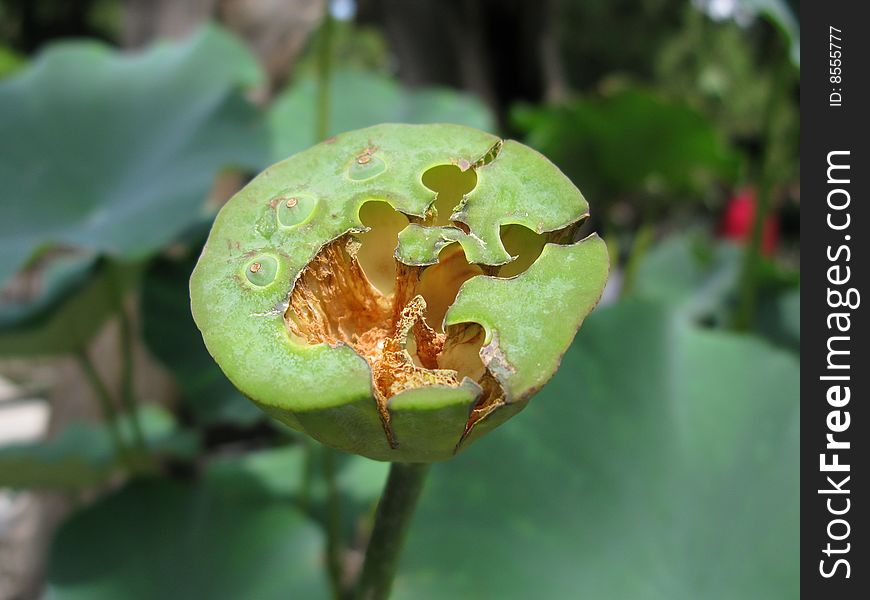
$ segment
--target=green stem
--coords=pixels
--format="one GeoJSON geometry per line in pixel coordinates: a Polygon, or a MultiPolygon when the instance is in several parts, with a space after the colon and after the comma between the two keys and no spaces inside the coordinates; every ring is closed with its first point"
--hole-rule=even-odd
{"type": "Polygon", "coordinates": [[[131,320],[123,302],[123,296],[119,289],[119,332],[121,351],[121,382],[122,388],[121,393],[122,403],[130,421],[134,440],[134,444],[138,451],[145,453],[147,449],[138,413],[134,392],[134,381],[133,340],[131,320]]]}
{"type": "Polygon", "coordinates": [[[117,414],[108,388],[101,378],[86,350],[82,349],[76,353],[77,360],[93,391],[99,406],[102,418],[108,429],[116,454],[127,463],[127,451],[123,443],[118,425],[117,414]]]}
{"type": "Polygon", "coordinates": [[[334,596],[337,600],[343,597],[343,586],[344,574],[342,556],[342,536],[341,507],[336,480],[335,453],[331,448],[324,447],[323,460],[324,477],[326,481],[327,489],[327,563],[334,596]]]}
{"type": "Polygon", "coordinates": [[[739,301],[734,320],[734,329],[745,330],[749,328],[755,316],[759,274],[762,261],[761,250],[764,226],[769,212],[774,186],[774,176],[771,165],[773,154],[775,113],[781,97],[786,91],[791,69],[790,60],[787,53],[782,58],[772,85],[765,112],[764,155],[762,161],[760,182],[754,215],[750,241],[745,250],[739,283],[739,301]]]}
{"type": "Polygon", "coordinates": [[[314,456],[318,446],[314,440],[306,436],[304,439],[304,459],[302,477],[300,484],[299,499],[299,506],[302,511],[306,513],[310,513],[312,489],[314,483],[315,465],[314,456]]]}
{"type": "Polygon", "coordinates": [[[316,142],[322,141],[328,136],[330,111],[330,80],[332,65],[332,42],[334,26],[334,21],[328,7],[322,25],[317,67],[317,97],[314,134],[316,142]]]}
{"type": "Polygon", "coordinates": [[[734,328],[741,331],[747,330],[753,321],[756,309],[759,272],[762,261],[761,249],[763,234],[763,226],[769,212],[770,200],[772,188],[768,181],[764,181],[759,189],[757,198],[750,242],[744,252],[739,283],[739,302],[734,321],[734,328]]]}
{"type": "Polygon", "coordinates": [[[137,410],[134,389],[134,369],[133,350],[134,346],[133,329],[130,317],[125,306],[125,269],[130,267],[118,263],[110,262],[107,266],[111,280],[115,307],[117,311],[119,323],[119,335],[118,339],[121,365],[121,405],[127,416],[131,425],[133,440],[133,445],[140,459],[147,455],[147,449],[137,410]]]}
{"type": "Polygon", "coordinates": [[[654,236],[654,228],[647,223],[642,223],[636,232],[631,247],[630,253],[627,259],[623,274],[623,280],[621,294],[623,296],[628,296],[633,290],[636,280],[638,270],[642,259],[645,255],[652,244],[654,236]]]}
{"type": "Polygon", "coordinates": [[[603,222],[603,236],[606,246],[607,251],[611,264],[617,264],[620,258],[621,247],[619,238],[618,229],[613,225],[612,221],[608,220],[603,222]]]}
{"type": "Polygon", "coordinates": [[[387,483],[377,507],[374,529],[369,543],[357,592],[357,600],[384,600],[389,596],[405,537],[423,487],[428,469],[428,464],[392,463],[387,483]]]}

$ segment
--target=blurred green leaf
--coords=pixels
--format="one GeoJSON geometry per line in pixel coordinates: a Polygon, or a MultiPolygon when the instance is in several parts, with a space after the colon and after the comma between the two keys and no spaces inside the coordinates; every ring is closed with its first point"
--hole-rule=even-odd
{"type": "Polygon", "coordinates": [[[67,297],[72,295],[85,284],[96,271],[97,258],[93,253],[64,254],[54,257],[43,257],[26,272],[21,273],[20,277],[0,293],[0,331],[22,323],[39,319],[67,297]]]}
{"type": "Polygon", "coordinates": [[[153,261],[143,279],[141,307],[143,337],[150,350],[172,373],[182,393],[185,405],[198,422],[208,425],[222,422],[240,426],[249,425],[264,419],[265,415],[257,407],[242,396],[223,374],[204,346],[201,335],[194,322],[190,310],[188,282],[197,257],[189,256],[179,260],[164,258],[153,261]]]}
{"type": "MultiPolygon", "coordinates": [[[[461,124],[489,131],[494,127],[493,117],[485,106],[473,97],[446,89],[434,89],[406,90],[394,80],[384,75],[356,70],[342,70],[334,73],[330,82],[330,135],[386,122],[427,123],[447,122],[461,124]]],[[[277,162],[314,144],[314,132],[316,97],[316,82],[313,76],[305,76],[298,79],[277,97],[270,110],[269,121],[273,137],[272,159],[277,162]]]]}
{"type": "Polygon", "coordinates": [[[251,494],[258,484],[256,477],[244,482],[233,479],[231,483],[207,478],[191,484],[161,480],[135,482],[72,517],[61,527],[51,551],[47,576],[47,597],[53,600],[97,600],[208,599],[283,600],[289,598],[329,598],[322,555],[323,542],[320,531],[287,502],[266,493],[251,494]],[[243,482],[248,488],[237,489],[243,482]]]}
{"type": "Polygon", "coordinates": [[[9,76],[22,68],[26,64],[26,60],[16,52],[4,46],[0,46],[0,79],[9,76]]]}
{"type": "Polygon", "coordinates": [[[115,464],[111,439],[102,427],[86,423],[75,423],[70,425],[54,438],[45,442],[9,445],[0,447],[0,487],[25,488],[65,488],[88,487],[105,480],[111,473],[115,464]]]}
{"type": "Polygon", "coordinates": [[[211,25],[181,43],[159,44],[141,54],[125,55],[94,41],[65,42],[48,48],[19,74],[0,81],[0,237],[0,284],[9,278],[38,248],[58,244],[89,248],[128,259],[148,256],[203,216],[205,200],[217,172],[228,165],[259,169],[267,159],[267,134],[255,108],[242,97],[240,88],[256,85],[261,77],[256,61],[235,38],[211,25]]]}
{"type": "Polygon", "coordinates": [[[727,311],[736,291],[740,272],[743,253],[741,248],[733,244],[714,241],[700,232],[670,236],[654,246],[643,258],[638,268],[634,285],[633,294],[644,299],[660,301],[671,306],[675,313],[695,321],[705,320],[720,323],[727,322],[727,311]]]}
{"type": "MultiPolygon", "coordinates": [[[[142,404],[137,410],[137,418],[141,427],[147,448],[153,454],[189,460],[194,459],[198,455],[200,441],[197,435],[190,430],[181,428],[174,415],[157,404],[142,404]]],[[[125,440],[133,439],[134,434],[132,421],[128,415],[122,415],[119,420],[120,431],[125,440]]]]}
{"type": "Polygon", "coordinates": [[[257,485],[253,491],[258,494],[267,491],[271,496],[287,499],[297,496],[304,475],[306,456],[306,450],[304,446],[296,444],[252,451],[242,455],[234,455],[215,458],[209,465],[206,475],[211,481],[229,486],[234,485],[239,489],[244,489],[244,484],[249,486],[252,478],[256,479],[257,485]]]}
{"type": "Polygon", "coordinates": [[[356,545],[361,525],[369,524],[376,504],[387,478],[390,463],[380,462],[332,450],[318,444],[298,443],[270,448],[253,450],[242,455],[221,456],[211,460],[206,476],[224,485],[231,486],[241,494],[269,492],[273,497],[281,497],[287,502],[304,502],[308,516],[325,529],[329,527],[329,488],[323,472],[324,452],[332,452],[336,468],[335,482],[342,514],[340,521],[344,541],[356,545]],[[252,477],[256,479],[257,486],[250,485],[252,477]],[[308,486],[303,495],[303,486],[308,486]],[[306,476],[308,467],[312,471],[306,476]]]}
{"type": "Polygon", "coordinates": [[[761,297],[753,329],[758,333],[777,344],[790,349],[799,354],[800,350],[800,287],[791,287],[780,293],[767,293],[761,297]]]}
{"type": "Polygon", "coordinates": [[[753,12],[760,14],[766,18],[780,31],[789,47],[789,55],[792,62],[799,68],[800,64],[800,30],[798,20],[785,0],[740,0],[743,5],[753,12]]]}
{"type": "MultiPolygon", "coordinates": [[[[120,459],[116,454],[109,431],[103,424],[79,422],[71,424],[53,438],[43,442],[17,444],[0,447],[0,487],[52,489],[87,488],[106,480],[121,466],[120,459]]],[[[190,434],[179,429],[171,414],[156,405],[145,405],[139,409],[138,416],[146,442],[150,450],[155,453],[189,458],[196,453],[197,441],[190,434]]],[[[122,417],[118,422],[124,438],[131,439],[132,426],[129,417],[122,417]]]]}
{"type": "Polygon", "coordinates": [[[790,599],[798,596],[799,536],[799,364],[795,358],[753,338],[698,329],[650,303],[624,303],[592,313],[555,377],[523,414],[449,463],[434,466],[414,521],[395,587],[394,598],[474,598],[719,599],[790,599]]]}
{"type": "MultiPolygon", "coordinates": [[[[297,497],[304,475],[307,447],[300,443],[253,451],[241,456],[218,457],[209,465],[209,476],[223,478],[256,476],[262,486],[275,495],[287,497],[297,497]]],[[[336,476],[337,490],[353,505],[370,507],[379,497],[388,474],[389,464],[339,452],[334,450],[338,465],[336,476]]],[[[325,502],[327,494],[325,483],[321,477],[315,477],[310,494],[315,502],[325,502]]],[[[315,451],[315,463],[322,457],[315,451]]],[[[311,446],[319,450],[320,446],[311,446]]]]}
{"type": "MultiPolygon", "coordinates": [[[[745,248],[729,242],[714,240],[700,230],[686,233],[671,235],[652,247],[644,256],[637,271],[631,296],[668,304],[674,314],[691,321],[724,328],[732,323],[745,248]]],[[[758,314],[753,327],[753,332],[781,346],[800,352],[800,303],[799,274],[771,259],[764,259],[760,265],[758,288],[758,314]]]]}
{"type": "Polygon", "coordinates": [[[337,474],[336,481],[338,489],[354,503],[359,505],[374,504],[378,499],[386,482],[389,470],[389,463],[376,461],[353,455],[348,457],[337,474]]]}
{"type": "Polygon", "coordinates": [[[800,287],[790,290],[782,295],[778,302],[782,317],[783,331],[793,340],[799,343],[800,337],[800,287]]]}
{"type": "Polygon", "coordinates": [[[342,514],[341,523],[344,537],[350,544],[359,534],[360,521],[369,521],[386,480],[389,464],[331,450],[318,444],[293,444],[271,448],[254,450],[243,455],[222,456],[211,460],[206,476],[218,480],[223,484],[234,486],[241,494],[251,490],[250,479],[255,477],[258,483],[254,490],[254,494],[266,490],[274,496],[284,498],[288,502],[302,502],[302,485],[307,485],[304,500],[309,516],[325,528],[329,526],[329,494],[328,485],[323,475],[324,452],[333,452],[336,468],[336,490],[339,495],[342,514]],[[311,467],[310,478],[306,476],[306,470],[311,467]]]}
{"type": "Polygon", "coordinates": [[[8,287],[5,293],[13,295],[0,301],[0,356],[44,356],[65,354],[83,349],[111,314],[117,310],[119,293],[128,288],[138,276],[138,268],[104,262],[96,262],[93,255],[74,255],[51,258],[42,269],[19,274],[15,288],[24,288],[17,300],[8,287]]]}
{"type": "Polygon", "coordinates": [[[622,195],[641,192],[673,202],[676,196],[696,195],[713,181],[732,178],[736,174],[737,159],[709,120],[687,105],[668,101],[649,91],[628,87],[597,98],[582,98],[558,107],[517,106],[511,114],[515,124],[526,133],[525,141],[553,160],[589,197],[604,201],[612,201],[622,195]]]}

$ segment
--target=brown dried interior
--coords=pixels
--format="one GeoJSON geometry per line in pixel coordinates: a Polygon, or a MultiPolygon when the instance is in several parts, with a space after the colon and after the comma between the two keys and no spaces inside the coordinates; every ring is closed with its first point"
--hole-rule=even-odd
{"type": "MultiPolygon", "coordinates": [[[[458,386],[466,376],[478,383],[482,391],[466,425],[466,434],[474,424],[504,402],[503,389],[482,363],[480,352],[484,339],[484,329],[475,322],[454,326],[443,332],[443,319],[464,281],[485,272],[481,266],[468,263],[460,244],[451,244],[442,250],[437,264],[425,267],[405,265],[393,258],[398,234],[410,221],[384,201],[369,201],[360,208],[360,219],[370,230],[360,234],[347,234],[326,245],[301,273],[294,286],[285,318],[290,334],[309,343],[347,344],[365,359],[371,367],[374,392],[387,436],[393,444],[387,401],[404,390],[432,385],[458,386]]],[[[425,225],[448,224],[451,210],[476,182],[473,170],[461,171],[452,165],[428,170],[423,183],[439,192],[432,210],[425,225]]],[[[508,277],[523,271],[538,258],[546,238],[518,225],[502,228],[502,238],[506,248],[519,259],[502,267],[487,267],[486,274],[508,277]]]]}
{"type": "Polygon", "coordinates": [[[449,247],[442,252],[442,262],[427,268],[407,266],[394,260],[394,288],[386,293],[373,282],[361,265],[360,254],[365,245],[352,235],[346,235],[325,246],[303,271],[294,287],[285,317],[290,333],[311,343],[347,344],[365,359],[371,367],[374,392],[386,430],[390,436],[387,400],[404,390],[430,385],[458,386],[466,375],[478,382],[487,394],[477,403],[482,406],[496,403],[503,395],[499,386],[491,381],[479,355],[483,340],[483,330],[477,323],[451,328],[448,336],[442,330],[443,317],[464,281],[482,272],[479,267],[466,263],[463,252],[449,247]]]}

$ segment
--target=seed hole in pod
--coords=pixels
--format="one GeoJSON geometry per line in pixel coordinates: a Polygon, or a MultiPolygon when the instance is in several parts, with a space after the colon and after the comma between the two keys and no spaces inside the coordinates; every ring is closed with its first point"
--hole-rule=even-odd
{"type": "Polygon", "coordinates": [[[275,257],[268,255],[260,255],[247,263],[245,270],[245,274],[249,282],[259,287],[263,287],[272,283],[276,279],[278,268],[278,262],[275,257]]]}
{"type": "Polygon", "coordinates": [[[485,330],[477,323],[462,323],[449,327],[442,352],[438,357],[438,367],[444,369],[451,369],[457,371],[459,378],[468,377],[476,381],[480,382],[486,371],[479,355],[485,339],[485,330]]]}
{"type": "Polygon", "coordinates": [[[451,225],[450,217],[465,195],[471,192],[477,186],[477,175],[474,169],[462,170],[459,166],[452,164],[445,164],[430,168],[423,173],[422,182],[428,188],[436,192],[436,197],[433,206],[433,220],[431,224],[437,226],[446,226],[451,225]]]}
{"type": "Polygon", "coordinates": [[[287,191],[280,194],[273,198],[271,202],[275,208],[277,216],[278,224],[283,227],[293,227],[301,224],[307,221],[312,215],[317,205],[317,199],[309,194],[298,194],[291,191],[287,191]]]}
{"type": "Polygon", "coordinates": [[[385,295],[391,293],[396,285],[396,261],[394,256],[399,233],[409,224],[409,219],[386,202],[380,201],[368,201],[360,207],[359,218],[369,231],[356,235],[361,243],[356,257],[359,263],[372,285],[385,295]]]}
{"type": "Polygon", "coordinates": [[[499,268],[498,277],[512,277],[520,274],[528,269],[538,258],[548,240],[546,235],[538,234],[532,230],[522,225],[508,225],[501,227],[500,234],[503,246],[511,256],[516,257],[513,261],[499,268]]]}
{"type": "Polygon", "coordinates": [[[426,268],[420,277],[417,291],[426,300],[427,310],[427,318],[431,326],[438,332],[442,331],[442,323],[448,309],[455,300],[461,286],[466,281],[474,276],[483,274],[482,268],[478,265],[469,263],[461,246],[457,243],[449,245],[442,249],[439,255],[437,263],[426,268]]]}
{"type": "Polygon", "coordinates": [[[382,173],[386,170],[386,163],[379,157],[368,152],[364,152],[355,158],[352,162],[348,170],[348,177],[355,181],[362,181],[370,179],[382,173]]]}

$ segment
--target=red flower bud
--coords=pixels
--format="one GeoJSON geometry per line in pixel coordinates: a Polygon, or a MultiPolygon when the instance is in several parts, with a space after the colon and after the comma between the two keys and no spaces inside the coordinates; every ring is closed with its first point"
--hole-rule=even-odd
{"type": "MultiPolygon", "coordinates": [[[[744,188],[730,198],[719,225],[718,235],[722,238],[740,242],[747,242],[751,237],[756,208],[756,191],[752,188],[744,188]]],[[[763,224],[761,249],[763,254],[772,255],[777,248],[779,233],[779,224],[774,214],[768,214],[763,224]]]]}

